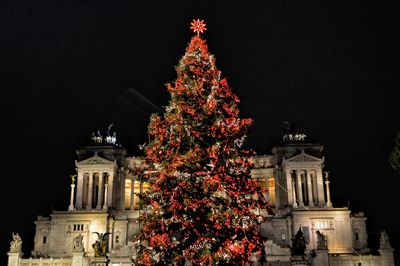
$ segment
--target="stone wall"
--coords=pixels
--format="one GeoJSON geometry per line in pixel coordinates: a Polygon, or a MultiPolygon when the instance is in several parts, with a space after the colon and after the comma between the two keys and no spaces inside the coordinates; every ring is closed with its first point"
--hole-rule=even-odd
{"type": "Polygon", "coordinates": [[[19,258],[17,262],[17,264],[10,264],[10,260],[8,266],[72,266],[72,262],[71,258],[60,258],[56,259],[50,258],[23,258],[25,259],[19,258]]]}

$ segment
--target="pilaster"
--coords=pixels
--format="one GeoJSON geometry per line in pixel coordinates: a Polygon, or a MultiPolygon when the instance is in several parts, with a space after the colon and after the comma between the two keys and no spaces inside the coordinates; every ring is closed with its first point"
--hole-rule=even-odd
{"type": "Polygon", "coordinates": [[[111,252],[114,248],[114,244],[113,246],[114,240],[113,242],[114,236],[114,225],[115,221],[111,216],[108,220],[108,227],[107,229],[109,233],[111,233],[108,238],[108,252],[111,252]]]}

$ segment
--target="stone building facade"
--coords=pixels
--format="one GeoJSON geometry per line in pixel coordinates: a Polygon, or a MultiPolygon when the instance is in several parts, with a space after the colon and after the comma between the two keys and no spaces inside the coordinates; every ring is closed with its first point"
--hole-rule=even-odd
{"type": "MultiPolygon", "coordinates": [[[[269,190],[267,195],[273,214],[268,214],[266,210],[255,210],[271,218],[268,222],[261,224],[260,231],[264,238],[264,262],[259,262],[261,257],[253,257],[254,265],[378,265],[386,266],[394,265],[393,252],[386,233],[382,232],[379,255],[372,255],[367,243],[366,218],[363,213],[353,213],[346,207],[335,207],[331,201],[328,172],[324,171],[323,145],[293,140],[274,146],[270,155],[251,157],[254,164],[251,175],[269,190]],[[304,255],[292,254],[293,239],[300,230],[306,243],[304,255]]],[[[127,156],[126,150],[114,141],[103,141],[94,139],[94,144],[77,149],[76,175],[72,176],[69,205],[65,211],[53,211],[49,217],[38,216],[35,222],[36,230],[31,258],[22,258],[21,248],[15,248],[9,251],[8,266],[36,266],[55,265],[59,266],[108,265],[134,265],[135,253],[131,238],[139,229],[140,200],[138,195],[148,188],[146,183],[141,182],[140,177],[134,175],[132,169],[142,166],[142,158],[127,156]],[[101,234],[109,233],[106,239],[104,256],[95,256],[95,244],[101,234]]]]}

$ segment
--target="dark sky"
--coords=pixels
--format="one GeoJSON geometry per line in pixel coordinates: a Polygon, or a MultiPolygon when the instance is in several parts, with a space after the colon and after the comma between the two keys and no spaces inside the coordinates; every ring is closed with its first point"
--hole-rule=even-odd
{"type": "Polygon", "coordinates": [[[280,140],[283,121],[294,121],[312,138],[325,145],[326,169],[331,172],[331,188],[334,206],[349,206],[355,211],[364,211],[367,216],[371,242],[376,242],[380,230],[385,228],[398,253],[400,246],[400,229],[394,217],[398,201],[398,176],[390,167],[387,158],[400,125],[398,72],[397,9],[388,1],[224,1],[4,1],[0,2],[0,63],[2,173],[0,252],[0,265],[5,263],[12,231],[19,232],[24,241],[23,250],[27,256],[33,247],[34,221],[38,214],[48,215],[52,209],[66,210],[69,203],[69,175],[74,173],[75,149],[88,142],[92,132],[98,129],[103,131],[112,123],[121,143],[126,147],[131,155],[140,155],[137,145],[145,142],[147,125],[152,108],[134,90],[158,106],[167,106],[169,96],[163,84],[175,80],[176,74],[174,69],[192,35],[189,29],[190,21],[194,18],[206,19],[208,30],[205,35],[211,52],[217,59],[217,65],[241,100],[241,116],[255,119],[246,144],[261,154],[269,153],[273,144],[280,140]]]}

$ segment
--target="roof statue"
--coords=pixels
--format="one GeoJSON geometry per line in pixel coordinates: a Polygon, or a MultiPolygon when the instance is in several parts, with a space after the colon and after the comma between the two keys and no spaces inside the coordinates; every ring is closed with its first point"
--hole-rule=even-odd
{"type": "Polygon", "coordinates": [[[110,124],[107,129],[107,133],[106,140],[105,138],[106,143],[112,144],[116,144],[116,132],[112,132],[114,133],[111,135],[110,134],[110,130],[113,125],[114,124],[110,124]]]}
{"type": "Polygon", "coordinates": [[[305,133],[305,130],[301,130],[298,128],[296,128],[296,122],[288,123],[290,122],[284,121],[283,124],[284,125],[283,132],[283,142],[287,143],[290,142],[303,142],[306,140],[307,136],[305,133]]]}
{"type": "Polygon", "coordinates": [[[102,233],[94,232],[92,233],[97,234],[98,238],[95,243],[92,244],[92,246],[94,250],[94,256],[97,257],[101,257],[106,256],[107,249],[108,235],[112,234],[110,233],[102,233]]]}
{"type": "Polygon", "coordinates": [[[111,144],[116,146],[120,146],[121,145],[117,142],[117,138],[115,130],[112,134],[111,134],[110,130],[113,125],[114,124],[110,124],[107,128],[105,137],[104,138],[99,129],[96,133],[92,132],[92,136],[91,139],[94,143],[99,144],[111,144]]]}
{"type": "Polygon", "coordinates": [[[381,231],[380,242],[380,249],[391,248],[390,241],[389,243],[389,238],[385,230],[383,230],[381,231]]]}
{"type": "Polygon", "coordinates": [[[8,252],[16,253],[20,253],[22,248],[22,240],[18,233],[14,234],[14,231],[12,234],[13,239],[10,243],[10,251],[8,252]]]}
{"type": "Polygon", "coordinates": [[[70,175],[72,185],[73,184],[75,184],[77,174],[76,176],[76,174],[74,175],[70,175]]]}
{"type": "Polygon", "coordinates": [[[103,138],[99,130],[97,130],[96,135],[93,131],[92,136],[91,140],[92,139],[95,143],[101,143],[103,142],[103,138]]]}

